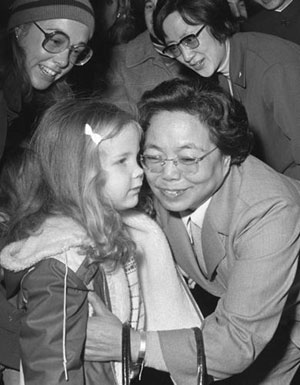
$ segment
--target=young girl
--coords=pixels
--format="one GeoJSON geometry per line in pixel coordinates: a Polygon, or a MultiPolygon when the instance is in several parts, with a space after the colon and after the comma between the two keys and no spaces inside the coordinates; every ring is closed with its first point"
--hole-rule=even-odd
{"type": "MultiPolygon", "coordinates": [[[[100,383],[104,385],[121,383],[121,363],[110,362],[109,356],[101,362],[83,362],[88,316],[93,314],[88,302],[88,291],[95,291],[107,306],[123,323],[128,322],[133,329],[141,330],[171,329],[181,327],[189,327],[201,324],[201,316],[195,309],[178,278],[167,243],[159,227],[145,215],[131,210],[137,203],[144,173],[137,162],[141,132],[140,126],[127,114],[113,105],[91,99],[60,101],[45,112],[40,122],[21,166],[18,177],[11,184],[5,195],[11,198],[2,237],[1,266],[17,274],[7,284],[14,293],[20,284],[19,307],[23,311],[20,334],[21,360],[26,384],[66,384],[79,385],[100,383]],[[141,279],[141,292],[138,275],[141,279]]],[[[132,361],[143,355],[146,345],[146,341],[141,331],[141,340],[132,344],[132,361]]]]}

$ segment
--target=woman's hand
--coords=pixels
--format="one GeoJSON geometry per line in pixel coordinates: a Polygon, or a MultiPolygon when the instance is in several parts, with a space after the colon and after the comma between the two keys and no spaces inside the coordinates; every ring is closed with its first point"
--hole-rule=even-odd
{"type": "Polygon", "coordinates": [[[85,360],[90,361],[121,361],[122,339],[122,324],[120,320],[108,310],[104,303],[101,300],[95,293],[89,293],[88,299],[94,310],[94,315],[88,319],[87,332],[87,336],[85,348],[85,360]]]}

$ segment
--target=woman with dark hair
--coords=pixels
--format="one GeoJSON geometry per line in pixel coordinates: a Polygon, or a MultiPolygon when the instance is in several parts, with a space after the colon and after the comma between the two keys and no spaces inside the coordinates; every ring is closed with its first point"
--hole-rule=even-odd
{"type": "Polygon", "coordinates": [[[16,147],[29,136],[32,129],[32,124],[40,109],[49,104],[60,97],[64,97],[72,91],[66,80],[66,76],[74,66],[81,66],[88,62],[93,53],[87,44],[94,32],[94,12],[89,0],[71,0],[47,1],[15,0],[11,7],[7,28],[5,32],[6,36],[2,38],[0,78],[0,158],[5,145],[7,152],[16,147]]]}
{"type": "MultiPolygon", "coordinates": [[[[144,142],[140,159],[152,194],[156,217],[168,239],[176,262],[183,271],[192,288],[196,284],[218,298],[216,309],[205,318],[202,329],[208,373],[218,381],[230,377],[228,384],[275,385],[290,384],[300,362],[299,291],[298,269],[300,242],[300,182],[277,172],[250,154],[252,139],[244,107],[218,86],[211,82],[194,82],[175,79],[162,83],[152,90],[145,93],[139,105],[140,121],[144,131],[144,142]]],[[[177,385],[194,385],[197,371],[197,349],[190,329],[159,332],[154,336],[147,333],[146,366],[156,365],[156,369],[169,371],[177,385]],[[157,357],[163,357],[163,362],[158,362],[157,357]]],[[[103,321],[98,317],[100,334],[103,321]]],[[[92,343],[96,346],[98,337],[94,336],[92,343]]],[[[107,354],[110,350],[111,339],[107,345],[107,354]]]]}
{"type": "Polygon", "coordinates": [[[246,107],[250,126],[255,135],[253,154],[257,156],[277,171],[296,178],[300,180],[300,119],[299,110],[300,96],[299,92],[300,74],[299,62],[300,58],[300,46],[267,34],[253,33],[236,33],[236,23],[230,10],[227,0],[159,0],[154,13],[154,27],[157,35],[165,44],[164,52],[194,71],[200,76],[207,78],[216,75],[221,86],[229,92],[246,107]]]}

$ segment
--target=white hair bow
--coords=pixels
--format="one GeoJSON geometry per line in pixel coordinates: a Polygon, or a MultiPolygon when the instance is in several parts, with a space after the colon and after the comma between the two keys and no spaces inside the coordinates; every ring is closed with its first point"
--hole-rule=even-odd
{"type": "Polygon", "coordinates": [[[92,128],[89,124],[85,124],[85,135],[90,136],[90,137],[97,146],[103,139],[103,137],[99,134],[93,132],[92,128]]]}

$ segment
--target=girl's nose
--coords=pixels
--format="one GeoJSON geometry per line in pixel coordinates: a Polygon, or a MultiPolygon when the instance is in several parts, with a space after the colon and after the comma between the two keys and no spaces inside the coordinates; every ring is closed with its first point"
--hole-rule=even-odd
{"type": "Polygon", "coordinates": [[[137,163],[136,162],[136,167],[134,171],[133,176],[135,178],[139,178],[143,176],[144,172],[141,166],[137,163]]]}

